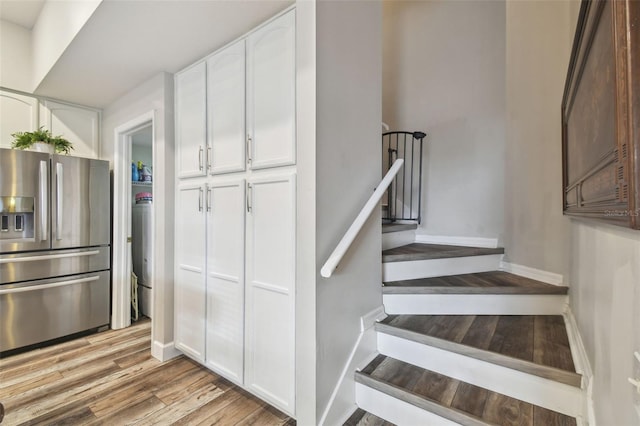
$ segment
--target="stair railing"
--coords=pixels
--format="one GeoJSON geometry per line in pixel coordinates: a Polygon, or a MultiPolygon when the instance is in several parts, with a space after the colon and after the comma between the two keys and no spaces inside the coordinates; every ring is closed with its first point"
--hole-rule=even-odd
{"type": "Polygon", "coordinates": [[[380,183],[344,235],[327,260],[321,268],[321,276],[328,279],[333,273],[373,211],[378,205],[385,192],[404,163],[404,159],[397,159],[392,165],[380,183]]]}
{"type": "Polygon", "coordinates": [[[405,159],[405,164],[401,171],[390,187],[387,193],[387,210],[383,212],[383,221],[409,220],[421,223],[422,174],[423,141],[426,136],[425,132],[415,132],[396,131],[383,133],[382,138],[383,172],[391,167],[395,159],[405,159]]]}

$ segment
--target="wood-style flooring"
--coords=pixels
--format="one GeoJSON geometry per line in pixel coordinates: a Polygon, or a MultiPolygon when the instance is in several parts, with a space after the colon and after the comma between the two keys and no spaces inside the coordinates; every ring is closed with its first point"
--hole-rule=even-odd
{"type": "Polygon", "coordinates": [[[530,426],[575,426],[576,422],[574,418],[482,388],[391,358],[380,355],[364,369],[356,375],[356,380],[367,384],[412,404],[426,408],[435,413],[464,425],[475,424],[482,424],[530,426]]]}
{"type": "Polygon", "coordinates": [[[183,356],[161,363],[150,356],[150,321],[146,319],[126,329],[103,332],[56,345],[0,359],[0,400],[6,409],[3,425],[120,425],[126,424],[145,425],[296,425],[294,420],[212,372],[183,356]]]}
{"type": "Polygon", "coordinates": [[[481,248],[445,245],[412,243],[411,244],[382,251],[382,263],[405,261],[436,259],[475,256],[483,255],[504,254],[504,248],[481,248]]]}
{"type": "Polygon", "coordinates": [[[427,278],[389,282],[384,284],[383,292],[387,294],[558,294],[562,295],[567,294],[568,288],[564,286],[557,286],[501,271],[486,272],[427,278]]]}
{"type": "Polygon", "coordinates": [[[396,425],[378,417],[361,409],[357,409],[349,419],[345,422],[343,426],[396,426],[396,425]]]}

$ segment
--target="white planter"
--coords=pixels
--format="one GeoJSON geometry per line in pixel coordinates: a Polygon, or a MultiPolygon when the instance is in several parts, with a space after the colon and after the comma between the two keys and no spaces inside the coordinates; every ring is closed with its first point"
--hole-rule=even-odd
{"type": "Polygon", "coordinates": [[[30,150],[33,151],[46,153],[50,154],[54,154],[55,153],[55,149],[54,145],[42,142],[36,142],[31,146],[30,150]]]}

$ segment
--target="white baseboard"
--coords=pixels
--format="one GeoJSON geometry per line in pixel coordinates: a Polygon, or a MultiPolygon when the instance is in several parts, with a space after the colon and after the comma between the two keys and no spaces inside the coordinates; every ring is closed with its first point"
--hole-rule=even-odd
{"type": "Polygon", "coordinates": [[[574,417],[580,416],[582,412],[583,393],[580,388],[572,386],[503,366],[435,347],[379,332],[378,337],[378,350],[382,354],[480,387],[574,417]]]}
{"type": "Polygon", "coordinates": [[[526,266],[502,261],[500,264],[500,270],[528,278],[536,280],[550,284],[559,286],[563,285],[563,275],[526,266]]]}
{"type": "Polygon", "coordinates": [[[565,322],[569,341],[573,360],[577,372],[583,375],[582,386],[584,391],[583,418],[587,419],[589,426],[596,426],[594,406],[592,396],[593,386],[593,374],[584,344],[580,335],[576,320],[568,304],[565,310],[564,314],[565,322]]]}
{"type": "Polygon", "coordinates": [[[415,243],[450,245],[470,247],[493,248],[498,248],[498,238],[492,238],[471,237],[449,236],[441,236],[421,234],[417,234],[415,238],[415,243]]]}
{"type": "Polygon", "coordinates": [[[493,271],[498,269],[503,256],[502,254],[475,256],[452,258],[420,260],[412,261],[391,262],[383,263],[383,282],[443,276],[493,271]]]}
{"type": "Polygon", "coordinates": [[[176,357],[182,354],[182,353],[174,347],[174,342],[170,342],[166,344],[164,344],[158,341],[153,341],[153,344],[151,346],[151,353],[153,357],[163,362],[176,357]]]}
{"type": "Polygon", "coordinates": [[[360,383],[356,383],[356,400],[359,407],[389,422],[399,425],[419,425],[442,426],[456,426],[458,424],[428,411],[384,393],[360,383]]]}
{"type": "Polygon", "coordinates": [[[567,301],[567,295],[541,295],[529,294],[525,295],[495,294],[484,295],[480,294],[383,294],[383,301],[386,312],[391,315],[397,314],[412,315],[562,315],[566,307],[567,301]]]}
{"type": "Polygon", "coordinates": [[[374,326],[375,322],[386,317],[383,306],[379,306],[370,312],[361,317],[360,321],[361,329],[360,333],[354,345],[350,355],[344,367],[332,394],[320,420],[319,425],[331,425],[344,424],[357,407],[355,404],[355,381],[354,376],[356,371],[364,367],[374,359],[378,354],[377,349],[377,338],[374,326]]]}

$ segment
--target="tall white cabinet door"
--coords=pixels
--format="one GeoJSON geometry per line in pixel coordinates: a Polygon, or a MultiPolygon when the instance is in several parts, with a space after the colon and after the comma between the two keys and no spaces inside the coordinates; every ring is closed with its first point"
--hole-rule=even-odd
{"type": "Polygon", "coordinates": [[[294,339],[295,277],[295,174],[289,174],[250,180],[248,187],[247,241],[246,296],[245,385],[254,392],[289,414],[294,415],[295,375],[294,339]]]}
{"type": "Polygon", "coordinates": [[[295,164],[295,11],[292,10],[271,22],[249,36],[247,42],[247,119],[251,167],[255,169],[295,164]]]}
{"type": "Polygon", "coordinates": [[[199,361],[204,362],[205,348],[205,273],[206,226],[204,185],[180,185],[178,189],[176,198],[175,259],[175,280],[174,289],[175,311],[175,347],[199,361]]]}
{"type": "Polygon", "coordinates": [[[211,174],[218,174],[241,171],[245,170],[245,142],[246,138],[245,129],[245,41],[241,40],[211,57],[207,62],[207,74],[208,130],[209,144],[211,148],[210,169],[211,174]]]}
{"type": "Polygon", "coordinates": [[[239,384],[243,383],[244,351],[244,244],[245,218],[245,180],[236,180],[227,182],[209,184],[207,191],[207,209],[208,213],[207,230],[207,287],[206,360],[207,366],[239,384]]]}
{"type": "Polygon", "coordinates": [[[0,147],[5,148],[10,148],[13,141],[12,134],[18,132],[35,131],[38,127],[38,100],[35,98],[4,91],[0,91],[0,147]]]}
{"type": "Polygon", "coordinates": [[[206,103],[206,62],[201,62],[175,76],[175,127],[177,158],[177,178],[186,178],[206,175],[206,103]]]}
{"type": "Polygon", "coordinates": [[[98,111],[52,101],[46,100],[41,104],[40,118],[41,124],[51,131],[54,136],[61,135],[72,143],[74,148],[70,155],[89,158],[98,158],[100,149],[99,126],[100,117],[98,111]]]}

